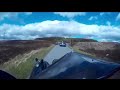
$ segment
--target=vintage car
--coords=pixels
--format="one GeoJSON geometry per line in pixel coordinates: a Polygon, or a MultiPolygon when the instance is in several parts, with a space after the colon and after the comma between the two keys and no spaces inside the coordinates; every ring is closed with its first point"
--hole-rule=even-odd
{"type": "MultiPolygon", "coordinates": [[[[44,66],[47,68],[43,70],[40,69],[42,65],[40,62],[39,68],[34,66],[33,71],[31,74],[30,79],[105,79],[109,78],[118,71],[120,71],[120,64],[115,63],[111,62],[104,61],[100,60],[91,59],[91,57],[88,57],[79,53],[75,52],[71,52],[69,53],[57,60],[54,60],[52,64],[50,65],[47,64],[47,62],[43,62],[45,63],[43,64],[48,66],[44,66]]],[[[120,76],[120,73],[119,74],[120,76]]]]}
{"type": "Polygon", "coordinates": [[[62,42],[59,44],[61,47],[66,47],[66,43],[62,42]]]}

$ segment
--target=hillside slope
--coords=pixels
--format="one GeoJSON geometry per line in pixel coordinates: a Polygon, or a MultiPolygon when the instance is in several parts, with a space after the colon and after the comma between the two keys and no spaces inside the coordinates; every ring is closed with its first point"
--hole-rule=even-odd
{"type": "Polygon", "coordinates": [[[25,53],[30,52],[30,51],[39,49],[43,47],[49,47],[52,43],[48,41],[33,40],[11,40],[7,41],[0,41],[0,64],[1,64],[8,61],[13,58],[17,56],[17,55],[21,55],[25,53]]]}
{"type": "Polygon", "coordinates": [[[72,47],[74,47],[80,50],[88,53],[96,56],[97,57],[104,58],[104,59],[119,63],[120,63],[120,44],[119,43],[109,42],[79,42],[72,47]]]}

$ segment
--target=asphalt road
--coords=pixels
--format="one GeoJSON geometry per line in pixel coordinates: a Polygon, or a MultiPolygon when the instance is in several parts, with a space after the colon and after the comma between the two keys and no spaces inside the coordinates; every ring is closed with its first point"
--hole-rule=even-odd
{"type": "Polygon", "coordinates": [[[68,45],[66,47],[62,47],[58,45],[57,45],[45,56],[44,60],[48,62],[50,64],[52,64],[52,61],[55,59],[59,59],[65,55],[66,54],[72,51],[73,50],[69,48],[68,45]]]}

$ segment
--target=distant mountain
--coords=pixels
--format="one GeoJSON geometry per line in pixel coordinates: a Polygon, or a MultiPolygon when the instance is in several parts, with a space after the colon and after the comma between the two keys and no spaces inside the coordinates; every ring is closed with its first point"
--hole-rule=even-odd
{"type": "Polygon", "coordinates": [[[56,40],[64,39],[64,37],[44,37],[42,38],[37,38],[34,40],[51,40],[49,41],[53,40],[51,41],[56,40]]]}
{"type": "Polygon", "coordinates": [[[71,40],[74,42],[99,42],[96,40],[90,39],[78,38],[70,38],[58,37],[45,37],[41,38],[37,38],[34,40],[43,40],[56,41],[61,41],[62,40],[68,42],[71,40]]]}
{"type": "Polygon", "coordinates": [[[73,38],[74,41],[81,42],[99,42],[97,40],[91,39],[79,38],[73,38]]]}

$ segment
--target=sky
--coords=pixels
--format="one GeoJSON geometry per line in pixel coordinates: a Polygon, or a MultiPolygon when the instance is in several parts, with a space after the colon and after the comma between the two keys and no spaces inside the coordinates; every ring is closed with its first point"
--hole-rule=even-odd
{"type": "Polygon", "coordinates": [[[94,39],[103,42],[120,42],[120,12],[0,12],[0,40],[32,40],[36,38],[47,37],[58,36],[58,37],[62,36],[63,37],[82,38],[94,39]]]}

